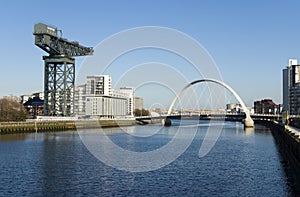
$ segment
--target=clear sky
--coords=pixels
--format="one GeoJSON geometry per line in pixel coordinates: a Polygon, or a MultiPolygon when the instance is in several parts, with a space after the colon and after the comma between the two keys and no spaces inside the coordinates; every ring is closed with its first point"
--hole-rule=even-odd
{"type": "MultiPolygon", "coordinates": [[[[223,80],[238,92],[247,105],[253,105],[254,100],[266,98],[271,98],[277,103],[282,103],[282,70],[287,63],[289,58],[300,58],[300,31],[299,18],[300,2],[296,1],[258,0],[245,1],[237,0],[177,1],[173,0],[165,1],[159,0],[143,1],[139,0],[121,1],[90,1],[60,1],[56,0],[46,1],[21,1],[12,0],[1,2],[0,12],[1,38],[0,55],[0,97],[7,95],[17,95],[28,94],[39,91],[43,91],[43,67],[42,55],[46,55],[43,51],[34,45],[33,28],[34,24],[41,22],[55,26],[63,30],[63,36],[71,40],[76,40],[86,46],[95,46],[104,39],[113,34],[126,29],[142,26],[161,26],[176,29],[187,34],[195,39],[205,47],[214,59],[221,73],[223,80]]],[[[84,58],[76,58],[78,68],[84,58]]]]}

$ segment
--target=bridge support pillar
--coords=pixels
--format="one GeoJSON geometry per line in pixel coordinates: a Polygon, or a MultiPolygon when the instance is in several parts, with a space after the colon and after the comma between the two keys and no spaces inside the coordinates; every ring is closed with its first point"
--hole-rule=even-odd
{"type": "Polygon", "coordinates": [[[171,119],[169,118],[165,118],[167,119],[162,119],[161,122],[162,122],[162,126],[164,126],[168,127],[172,125],[171,119]]]}
{"type": "Polygon", "coordinates": [[[250,115],[246,113],[246,117],[243,121],[244,125],[244,127],[249,128],[250,127],[254,127],[254,122],[250,116],[250,115]]]}

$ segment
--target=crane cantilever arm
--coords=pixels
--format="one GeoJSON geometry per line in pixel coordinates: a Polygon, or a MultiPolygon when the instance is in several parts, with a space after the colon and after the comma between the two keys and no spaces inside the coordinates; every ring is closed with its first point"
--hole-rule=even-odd
{"type": "Polygon", "coordinates": [[[58,55],[72,57],[77,56],[81,56],[92,55],[94,51],[92,47],[85,47],[81,45],[77,42],[71,42],[66,39],[50,35],[46,33],[34,33],[35,37],[35,45],[42,49],[46,52],[51,56],[58,55]]]}

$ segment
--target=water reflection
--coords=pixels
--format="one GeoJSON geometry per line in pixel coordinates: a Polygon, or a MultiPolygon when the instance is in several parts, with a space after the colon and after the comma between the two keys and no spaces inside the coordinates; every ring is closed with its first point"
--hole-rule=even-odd
{"type": "MultiPolygon", "coordinates": [[[[290,181],[285,174],[270,130],[257,124],[253,130],[244,130],[243,124],[234,122],[227,122],[224,126],[220,137],[211,152],[203,158],[199,158],[197,154],[207,131],[207,126],[200,126],[196,136],[190,147],[174,162],[156,171],[141,173],[131,173],[117,170],[103,164],[87,151],[76,132],[66,132],[35,134],[28,134],[4,136],[0,136],[0,171],[0,191],[3,196],[11,195],[18,196],[122,196],[200,196],[286,196],[293,195],[290,181]]],[[[133,132],[146,132],[152,129],[150,125],[128,128],[127,132],[121,131],[117,128],[104,129],[112,141],[129,150],[140,151],[147,151],[155,149],[168,142],[176,132],[176,128],[169,127],[150,137],[136,137],[129,134],[133,132]]],[[[97,129],[85,131],[88,136],[98,135],[97,129]]],[[[159,125],[151,125],[155,128],[162,127],[159,125]]],[[[188,133],[190,127],[184,127],[188,133]]]]}
{"type": "Polygon", "coordinates": [[[253,128],[249,127],[251,128],[245,127],[244,130],[245,130],[245,134],[248,135],[254,135],[254,128],[252,127],[253,128]]]}
{"type": "Polygon", "coordinates": [[[76,134],[75,132],[63,132],[61,133],[45,133],[43,136],[43,141],[41,149],[42,149],[39,160],[40,169],[39,174],[40,176],[38,181],[42,189],[41,193],[46,194],[60,194],[61,184],[66,186],[66,190],[74,184],[76,184],[76,181],[74,181],[74,177],[78,174],[80,166],[78,163],[81,159],[80,153],[75,145],[78,144],[75,140],[76,134]]]}
{"type": "Polygon", "coordinates": [[[8,142],[12,141],[25,140],[29,139],[31,134],[8,134],[6,135],[0,135],[0,141],[3,142],[8,142]]]}

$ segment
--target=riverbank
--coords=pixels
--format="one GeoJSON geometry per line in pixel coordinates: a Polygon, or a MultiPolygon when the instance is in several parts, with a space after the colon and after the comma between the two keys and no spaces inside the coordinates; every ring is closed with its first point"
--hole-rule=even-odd
{"type": "Polygon", "coordinates": [[[275,139],[278,146],[279,151],[284,160],[285,164],[289,169],[290,172],[288,172],[294,179],[296,192],[300,195],[300,140],[298,131],[294,131],[294,129],[286,125],[282,125],[276,122],[272,121],[260,121],[256,123],[258,123],[266,126],[271,129],[271,131],[275,139]]]}
{"type": "Polygon", "coordinates": [[[106,119],[104,120],[90,120],[56,121],[45,121],[47,120],[41,121],[19,122],[6,122],[0,123],[0,135],[8,134],[29,133],[38,132],[36,133],[43,132],[51,132],[60,131],[75,130],[78,128],[99,128],[112,127],[129,126],[136,125],[136,121],[133,119],[124,119],[118,120],[106,119]]]}

